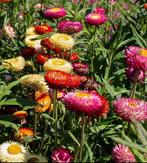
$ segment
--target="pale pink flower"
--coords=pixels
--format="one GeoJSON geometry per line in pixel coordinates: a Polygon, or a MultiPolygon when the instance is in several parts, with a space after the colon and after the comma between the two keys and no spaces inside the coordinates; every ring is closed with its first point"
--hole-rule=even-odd
{"type": "Polygon", "coordinates": [[[13,27],[9,24],[5,25],[4,26],[4,31],[8,37],[12,38],[16,37],[16,32],[15,32],[13,27]]]}

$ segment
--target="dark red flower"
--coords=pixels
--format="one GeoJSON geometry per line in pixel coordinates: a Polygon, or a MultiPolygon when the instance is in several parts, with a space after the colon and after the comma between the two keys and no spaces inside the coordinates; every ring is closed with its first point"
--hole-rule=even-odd
{"type": "Polygon", "coordinates": [[[21,55],[25,58],[29,58],[35,55],[36,51],[35,48],[30,47],[26,47],[21,50],[21,55]]]}
{"type": "Polygon", "coordinates": [[[38,54],[36,57],[36,61],[37,63],[42,65],[50,58],[52,57],[48,54],[38,54]]]}

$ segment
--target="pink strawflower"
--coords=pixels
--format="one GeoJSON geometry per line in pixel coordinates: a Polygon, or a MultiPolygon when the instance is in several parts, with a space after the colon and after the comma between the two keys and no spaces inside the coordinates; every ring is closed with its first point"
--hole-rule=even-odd
{"type": "Polygon", "coordinates": [[[126,72],[128,79],[129,79],[133,82],[144,82],[145,78],[145,71],[141,69],[137,69],[136,67],[136,69],[132,67],[128,67],[126,70],[126,72]]]}
{"type": "Polygon", "coordinates": [[[68,92],[62,99],[62,100],[66,107],[72,111],[84,114],[90,116],[94,116],[99,117],[104,116],[108,113],[109,109],[108,101],[105,98],[95,91],[84,91],[76,90],[73,92],[68,92]]]}
{"type": "Polygon", "coordinates": [[[129,146],[121,145],[123,144],[119,144],[115,146],[112,150],[112,154],[113,160],[117,163],[135,163],[136,161],[135,157],[131,151],[128,147],[129,146]]]}
{"type": "Polygon", "coordinates": [[[144,70],[145,70],[145,65],[147,62],[147,49],[141,47],[135,46],[130,46],[126,48],[125,51],[125,55],[128,66],[132,66],[136,68],[140,68],[144,70]]]}
{"type": "Polygon", "coordinates": [[[130,122],[134,120],[139,121],[143,121],[147,119],[147,102],[146,102],[142,100],[130,98],[121,98],[114,101],[114,112],[123,119],[123,120],[128,121],[130,122]]]}
{"type": "Polygon", "coordinates": [[[68,149],[65,149],[60,147],[58,148],[53,150],[51,155],[52,161],[54,163],[70,163],[72,159],[73,158],[68,149]]]}
{"type": "Polygon", "coordinates": [[[71,34],[80,32],[83,28],[82,24],[81,23],[77,21],[64,20],[60,22],[59,22],[57,27],[60,32],[65,33],[71,34]]]}
{"type": "Polygon", "coordinates": [[[4,31],[8,37],[12,38],[16,37],[16,34],[13,27],[9,24],[5,25],[4,26],[4,31]]]}
{"type": "Polygon", "coordinates": [[[96,13],[91,13],[86,16],[86,21],[88,24],[95,25],[100,25],[104,24],[107,20],[106,16],[104,16],[106,15],[102,13],[98,13],[94,12],[96,13]]]}
{"type": "Polygon", "coordinates": [[[65,9],[63,8],[51,8],[47,9],[44,13],[45,17],[48,18],[56,18],[54,19],[60,18],[66,16],[67,13],[65,9]]]}
{"type": "Polygon", "coordinates": [[[95,8],[93,11],[93,13],[96,13],[105,14],[105,9],[101,7],[97,7],[99,8],[95,8]]]}
{"type": "Polygon", "coordinates": [[[73,68],[74,71],[78,74],[83,75],[81,74],[85,75],[89,73],[89,68],[88,64],[84,64],[79,62],[76,62],[72,64],[73,68]]]}

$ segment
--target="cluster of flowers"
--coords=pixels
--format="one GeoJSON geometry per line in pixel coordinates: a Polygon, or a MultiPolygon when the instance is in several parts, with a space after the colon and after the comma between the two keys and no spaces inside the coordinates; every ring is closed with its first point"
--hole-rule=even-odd
{"type": "MultiPolygon", "coordinates": [[[[25,42],[26,46],[21,52],[21,56],[14,58],[4,60],[2,64],[3,67],[13,72],[18,72],[23,70],[26,64],[26,59],[35,56],[35,60],[44,70],[44,75],[38,74],[28,74],[21,77],[20,80],[21,84],[27,87],[32,87],[35,91],[35,100],[39,105],[35,107],[35,111],[42,113],[48,110],[52,112],[53,106],[50,94],[50,90],[54,89],[58,89],[57,99],[60,99],[68,109],[77,113],[87,116],[99,118],[100,117],[106,116],[109,110],[109,105],[107,99],[96,91],[95,88],[99,85],[88,77],[89,71],[89,65],[79,62],[79,55],[75,52],[70,52],[73,48],[75,41],[71,35],[82,31],[83,27],[82,23],[80,22],[68,20],[62,20],[57,25],[58,33],[53,33],[54,29],[48,25],[41,25],[30,27],[26,32],[25,42]],[[50,36],[42,39],[36,39],[43,34],[50,34],[50,36]],[[80,90],[82,85],[84,85],[84,89],[80,90]],[[47,54],[49,50],[50,54],[47,54]]],[[[134,120],[143,121],[147,119],[147,104],[145,101],[131,98],[121,98],[114,101],[114,112],[124,120],[130,122],[134,120]]],[[[126,71],[129,78],[134,82],[144,81],[147,56],[147,50],[143,48],[131,46],[125,50],[125,54],[128,66],[127,71],[126,71]]],[[[46,162],[46,158],[34,155],[29,156],[25,147],[15,142],[9,142],[1,145],[0,148],[0,161],[5,162],[25,161],[35,160],[37,159],[46,162]]],[[[85,18],[86,23],[97,26],[104,24],[107,20],[104,8],[96,8],[90,13],[85,18]]],[[[119,145],[113,149],[113,157],[116,162],[123,161],[121,162],[130,161],[135,162],[135,158],[131,152],[126,146],[119,145]]],[[[52,151],[52,160],[56,162],[70,162],[73,157],[67,149],[59,148],[52,151]]],[[[44,11],[44,16],[48,19],[58,19],[67,15],[67,11],[63,8],[50,8],[44,11]]],[[[19,133],[15,134],[17,138],[21,139],[25,136],[34,136],[33,130],[26,128],[20,128],[19,133]]],[[[14,116],[20,117],[24,119],[28,114],[24,111],[19,111],[14,113],[14,116]]]]}

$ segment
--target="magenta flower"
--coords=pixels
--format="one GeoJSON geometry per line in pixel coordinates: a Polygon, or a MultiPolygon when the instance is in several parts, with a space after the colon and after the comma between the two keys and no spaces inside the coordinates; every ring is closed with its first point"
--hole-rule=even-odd
{"type": "Polygon", "coordinates": [[[107,20],[106,16],[104,16],[106,15],[102,13],[98,13],[94,12],[96,13],[91,13],[86,16],[86,21],[88,24],[95,25],[100,25],[104,24],[107,20]]]}
{"type": "Polygon", "coordinates": [[[89,73],[89,66],[87,64],[79,63],[81,62],[76,62],[72,64],[73,68],[73,69],[76,73],[81,75],[85,75],[89,73]]]}
{"type": "Polygon", "coordinates": [[[129,79],[133,82],[144,82],[145,78],[145,71],[144,71],[141,69],[136,69],[132,67],[128,67],[126,70],[126,74],[128,78],[129,79]]]}
{"type": "Polygon", "coordinates": [[[63,8],[51,8],[47,9],[44,13],[45,17],[48,18],[56,18],[54,19],[60,18],[66,16],[67,13],[65,9],[63,8]]]}
{"type": "Polygon", "coordinates": [[[80,32],[83,28],[83,27],[81,23],[77,21],[64,20],[60,22],[59,23],[57,27],[60,32],[71,34],[80,32]]]}
{"type": "Polygon", "coordinates": [[[69,92],[62,98],[63,104],[64,102],[65,106],[72,111],[85,114],[86,115],[100,117],[106,115],[108,113],[109,109],[108,101],[102,96],[95,91],[84,91],[76,90],[73,92],[69,92]]]}
{"type": "Polygon", "coordinates": [[[141,121],[143,121],[147,119],[147,102],[146,102],[142,100],[130,98],[121,98],[115,101],[114,102],[114,112],[124,120],[130,122],[134,120],[141,121]]]}
{"type": "Polygon", "coordinates": [[[97,7],[99,8],[95,8],[93,12],[94,13],[106,14],[105,13],[105,9],[101,7],[97,7]]]}
{"type": "Polygon", "coordinates": [[[136,161],[135,157],[131,151],[127,146],[120,144],[116,145],[112,150],[112,154],[113,160],[117,163],[135,163],[136,161]]]}
{"type": "Polygon", "coordinates": [[[65,149],[60,147],[54,150],[53,151],[51,156],[52,160],[53,163],[70,163],[72,159],[73,158],[68,149],[65,149]]]}

